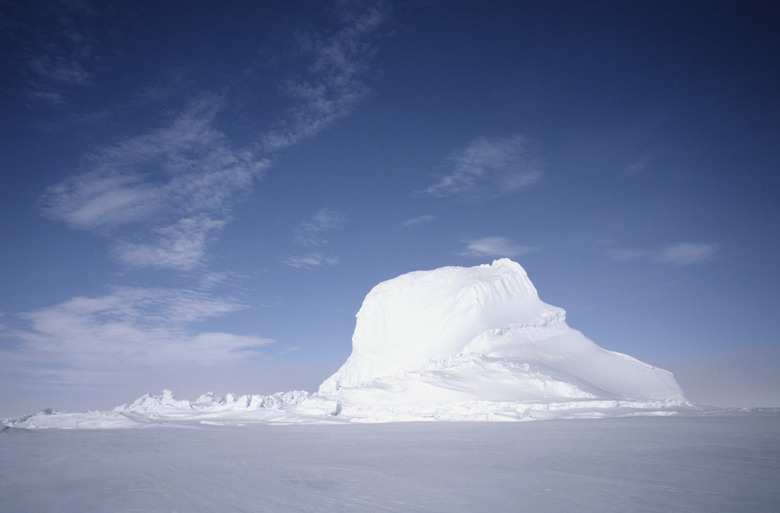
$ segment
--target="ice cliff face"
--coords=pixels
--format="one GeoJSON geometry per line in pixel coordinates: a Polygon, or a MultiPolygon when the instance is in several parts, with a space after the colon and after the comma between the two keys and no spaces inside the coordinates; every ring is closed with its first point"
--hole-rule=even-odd
{"type": "Polygon", "coordinates": [[[470,268],[452,267],[409,273],[379,284],[367,295],[357,317],[352,354],[336,373],[322,383],[318,398],[337,402],[338,413],[358,417],[373,416],[380,420],[396,414],[418,416],[426,412],[439,416],[454,409],[477,411],[513,410],[513,405],[542,405],[560,407],[587,404],[608,407],[626,405],[638,407],[685,403],[681,390],[670,373],[619,353],[606,351],[566,324],[564,310],[544,303],[520,264],[502,258],[490,264],[470,268]]]}
{"type": "Polygon", "coordinates": [[[322,384],[321,391],[332,390],[338,386],[352,386],[400,371],[418,368],[433,360],[442,360],[462,352],[474,338],[493,329],[510,325],[541,326],[563,321],[566,312],[541,301],[533,285],[520,265],[508,259],[501,259],[492,264],[469,268],[447,267],[429,271],[412,272],[381,283],[370,291],[357,314],[357,322],[353,337],[353,352],[341,369],[322,384]]]}

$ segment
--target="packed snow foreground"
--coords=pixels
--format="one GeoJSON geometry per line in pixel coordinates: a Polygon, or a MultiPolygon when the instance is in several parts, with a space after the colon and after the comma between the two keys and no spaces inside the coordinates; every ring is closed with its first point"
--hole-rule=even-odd
{"type": "Polygon", "coordinates": [[[140,426],[163,423],[200,423],[228,425],[263,422],[380,422],[433,420],[471,421],[522,420],[630,415],[669,414],[690,406],[671,373],[625,355],[603,349],[565,323],[565,310],[543,303],[521,265],[503,258],[492,263],[469,268],[451,267],[409,273],[378,284],[366,297],[358,313],[351,355],[337,372],[323,382],[316,394],[296,391],[266,396],[202,396],[194,402],[174,399],[169,390],[158,396],[147,395],[111,411],[72,414],[47,411],[19,419],[3,421],[8,427],[84,427],[88,428],[140,426]]]}

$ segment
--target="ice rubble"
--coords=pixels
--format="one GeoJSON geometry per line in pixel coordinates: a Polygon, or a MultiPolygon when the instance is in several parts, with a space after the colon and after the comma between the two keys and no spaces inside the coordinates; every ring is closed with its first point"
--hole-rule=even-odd
{"type": "Polygon", "coordinates": [[[15,427],[122,427],[134,423],[140,424],[191,421],[210,423],[333,421],[384,422],[414,420],[514,420],[635,414],[667,414],[689,406],[672,374],[620,353],[604,350],[565,323],[565,310],[542,302],[522,266],[508,259],[500,259],[486,266],[445,268],[412,272],[381,283],[368,293],[357,315],[352,353],[340,369],[322,383],[317,393],[289,392],[266,396],[202,396],[194,402],[176,400],[168,390],[161,396],[148,395],[110,411],[83,414],[42,413],[3,423],[15,427]]]}
{"type": "Polygon", "coordinates": [[[249,423],[285,421],[289,422],[293,420],[284,410],[308,399],[310,394],[304,391],[295,391],[266,395],[240,395],[230,394],[219,396],[212,393],[203,394],[195,402],[175,399],[171,390],[165,390],[160,394],[145,394],[131,403],[120,405],[109,411],[91,411],[84,413],[68,413],[49,409],[17,419],[4,419],[1,425],[6,428],[57,428],[74,429],[78,428],[99,429],[138,427],[176,423],[192,423],[216,425],[233,425],[249,423]]]}

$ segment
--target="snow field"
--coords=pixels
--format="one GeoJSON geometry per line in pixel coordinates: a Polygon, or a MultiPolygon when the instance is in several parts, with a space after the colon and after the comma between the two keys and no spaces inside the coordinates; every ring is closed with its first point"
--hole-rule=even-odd
{"type": "Polygon", "coordinates": [[[765,413],[561,420],[525,423],[411,423],[209,427],[201,425],[112,430],[6,430],[0,433],[0,510],[5,513],[158,512],[477,512],[692,512],[780,512],[780,411],[765,413]]]}

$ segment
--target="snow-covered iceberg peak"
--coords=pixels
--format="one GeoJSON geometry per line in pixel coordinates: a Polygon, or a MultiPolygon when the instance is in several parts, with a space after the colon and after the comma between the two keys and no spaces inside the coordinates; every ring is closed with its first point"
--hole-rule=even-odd
{"type": "Polygon", "coordinates": [[[323,382],[315,399],[337,414],[359,419],[394,420],[401,418],[452,418],[465,419],[524,418],[532,411],[580,410],[614,408],[659,409],[687,404],[672,374],[625,355],[603,349],[566,324],[564,310],[542,302],[522,266],[503,258],[490,264],[473,267],[452,267],[412,272],[381,283],[371,290],[358,313],[351,355],[336,373],[323,382]]]}
{"type": "Polygon", "coordinates": [[[489,330],[510,325],[541,326],[565,321],[565,310],[543,303],[523,268],[519,264],[508,259],[499,259],[490,264],[468,268],[458,267],[446,267],[433,270],[412,272],[378,284],[367,295],[357,315],[357,322],[352,341],[353,353],[337,373],[323,383],[321,391],[368,381],[403,370],[415,369],[432,361],[445,359],[459,353],[477,336],[489,330]]]}

